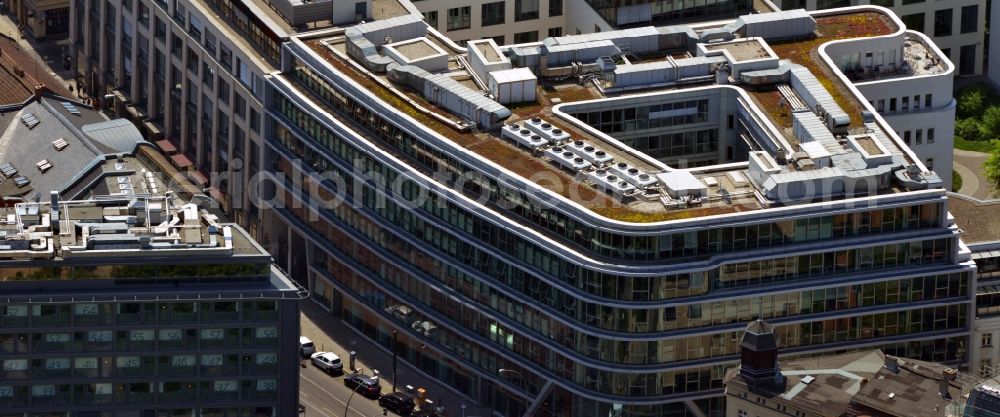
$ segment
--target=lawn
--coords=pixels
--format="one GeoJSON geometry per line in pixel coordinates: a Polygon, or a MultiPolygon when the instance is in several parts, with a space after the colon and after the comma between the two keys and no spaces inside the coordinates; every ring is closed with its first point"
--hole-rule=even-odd
{"type": "Polygon", "coordinates": [[[991,151],[992,147],[991,142],[987,141],[972,141],[964,139],[956,135],[954,139],[954,148],[967,151],[973,151],[987,153],[991,151]]]}

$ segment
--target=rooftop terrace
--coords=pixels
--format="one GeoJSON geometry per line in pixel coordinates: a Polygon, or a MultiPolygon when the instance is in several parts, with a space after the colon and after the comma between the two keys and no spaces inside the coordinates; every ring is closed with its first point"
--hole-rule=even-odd
{"type": "MultiPolygon", "coordinates": [[[[380,22],[381,26],[350,28],[345,36],[338,33],[301,38],[305,45],[339,71],[382,100],[462,148],[524,178],[539,178],[540,172],[559,181],[537,182],[540,186],[572,200],[605,217],[628,222],[656,222],[759,209],[783,203],[760,197],[764,190],[754,181],[732,181],[740,177],[750,177],[746,165],[709,167],[685,170],[711,190],[677,204],[681,197],[626,187],[617,193],[589,170],[577,172],[545,153],[549,146],[559,148],[560,142],[537,147],[505,137],[501,125],[524,123],[536,118],[610,155],[613,161],[653,174],[678,170],[554,109],[557,105],[602,99],[625,91],[668,94],[718,82],[717,70],[727,62],[720,57],[700,56],[693,44],[703,44],[708,54],[726,49],[734,67],[755,61],[756,67],[732,68],[749,74],[779,65],[767,48],[784,64],[774,72],[795,63],[812,73],[850,122],[844,134],[869,134],[890,152],[895,164],[916,164],[882,124],[865,118],[863,102],[820,57],[820,48],[829,41],[897,34],[896,22],[876,8],[861,8],[839,14],[815,16],[815,29],[791,38],[764,42],[762,38],[739,39],[751,30],[744,26],[732,30],[737,38],[720,45],[704,39],[719,35],[719,28],[641,28],[572,37],[550,38],[540,43],[494,48],[484,42],[473,45],[483,62],[422,27],[419,19],[380,22]],[[449,100],[428,98],[427,85],[438,76],[457,81],[456,98],[500,100],[488,80],[492,71],[511,67],[530,67],[538,76],[537,100],[500,106],[501,111],[462,114],[449,100]],[[400,75],[409,66],[379,54],[381,39],[387,37],[398,43],[423,35],[428,41],[414,43],[415,47],[449,52],[447,68],[433,73],[410,70],[400,75]],[[643,72],[646,64],[655,78],[665,73],[677,74],[666,81],[643,81],[627,90],[611,91],[628,76],[634,82],[637,70],[643,72]],[[661,42],[643,50],[642,40],[657,35],[661,42]],[[479,68],[496,64],[503,55],[510,59],[507,67],[479,68]],[[616,47],[616,42],[631,45],[627,54],[616,47]],[[614,57],[602,63],[601,58],[610,55],[614,57]]],[[[768,115],[759,121],[762,133],[774,128],[792,145],[784,147],[781,138],[760,138],[780,145],[768,148],[781,170],[794,171],[803,169],[793,164],[792,153],[799,151],[799,140],[793,129],[791,107],[780,103],[788,98],[779,91],[780,81],[757,86],[743,83],[733,75],[728,81],[749,92],[757,108],[749,112],[768,115]]],[[[926,184],[919,169],[910,170],[900,180],[926,184]]],[[[909,56],[920,55],[921,41],[908,40],[909,56]]],[[[835,155],[854,153],[843,141],[833,145],[835,155]]],[[[878,193],[897,193],[908,187],[881,185],[878,193]]],[[[289,76],[287,80],[309,96],[308,89],[289,76]]],[[[746,26],[768,22],[748,20],[746,26]]],[[[854,142],[864,147],[866,139],[854,142]]],[[[315,103],[325,106],[315,95],[315,103]]],[[[802,20],[801,12],[792,17],[802,20]]]]}

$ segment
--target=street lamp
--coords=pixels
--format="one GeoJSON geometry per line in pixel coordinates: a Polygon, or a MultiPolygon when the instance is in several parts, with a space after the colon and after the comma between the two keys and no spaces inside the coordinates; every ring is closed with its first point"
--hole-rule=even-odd
{"type": "Polygon", "coordinates": [[[397,358],[397,348],[398,334],[396,330],[393,330],[392,333],[393,337],[392,350],[393,355],[392,368],[392,392],[396,392],[397,358]]]}
{"type": "Polygon", "coordinates": [[[355,388],[354,388],[345,405],[345,408],[344,417],[348,416],[349,409],[349,405],[353,397],[357,392],[357,391],[360,387],[364,385],[363,383],[358,383],[355,388]]]}
{"type": "Polygon", "coordinates": [[[527,382],[523,376],[518,371],[511,369],[506,369],[502,368],[498,370],[498,376],[505,377],[516,376],[523,390],[526,392],[528,391],[527,382]]]}

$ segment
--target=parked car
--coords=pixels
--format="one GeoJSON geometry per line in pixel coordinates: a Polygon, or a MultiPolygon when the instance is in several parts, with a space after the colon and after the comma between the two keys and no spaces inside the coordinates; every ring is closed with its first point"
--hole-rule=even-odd
{"type": "Polygon", "coordinates": [[[350,373],[344,377],[344,384],[349,388],[369,398],[378,398],[381,394],[381,387],[378,379],[373,376],[366,375],[359,373],[350,373]]]}
{"type": "Polygon", "coordinates": [[[331,352],[316,352],[311,355],[311,360],[314,366],[330,374],[337,372],[342,372],[343,368],[343,364],[339,356],[331,352]]]}
{"type": "Polygon", "coordinates": [[[408,416],[412,413],[415,406],[413,400],[405,394],[396,392],[395,392],[380,396],[378,402],[380,406],[401,416],[408,416]]]}
{"type": "Polygon", "coordinates": [[[300,336],[300,346],[299,350],[302,358],[305,358],[309,357],[316,352],[314,344],[310,339],[304,336],[300,336]]]}

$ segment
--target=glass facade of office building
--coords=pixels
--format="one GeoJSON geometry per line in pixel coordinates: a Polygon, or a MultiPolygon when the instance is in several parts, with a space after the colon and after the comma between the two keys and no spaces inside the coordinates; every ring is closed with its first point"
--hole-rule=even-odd
{"type": "Polygon", "coordinates": [[[318,58],[309,47],[297,41],[285,45],[288,71],[271,80],[264,170],[273,173],[274,194],[284,205],[271,210],[278,246],[301,244],[305,250],[291,250],[292,264],[305,265],[312,297],[375,342],[390,347],[392,330],[400,331],[400,355],[426,373],[507,416],[521,413],[542,392],[540,416],[604,416],[616,408],[631,416],[691,416],[682,402],[690,400],[711,415],[720,415],[723,372],[737,360],[739,338],[746,322],[760,316],[774,324],[783,352],[792,355],[875,347],[896,355],[950,363],[963,362],[968,339],[975,266],[960,259],[957,231],[947,223],[947,202],[942,191],[888,196],[873,203],[806,206],[792,213],[764,210],[691,226],[614,224],[560,202],[543,204],[530,193],[503,185],[478,161],[435,140],[433,131],[398,116],[391,107],[318,58]],[[461,184],[423,178],[439,172],[481,173],[461,184]],[[523,378],[500,378],[498,369],[515,369],[523,378]],[[513,225],[544,231],[544,235],[526,233],[513,225]]]}
{"type": "Polygon", "coordinates": [[[282,274],[267,263],[185,265],[148,263],[127,265],[71,266],[64,262],[47,268],[0,267],[11,274],[0,282],[0,290],[6,297],[0,304],[0,417],[46,416],[85,417],[163,416],[274,417],[295,411],[297,395],[298,290],[274,286],[272,273],[282,274]],[[44,281],[45,291],[38,291],[37,281],[44,281]]]}

